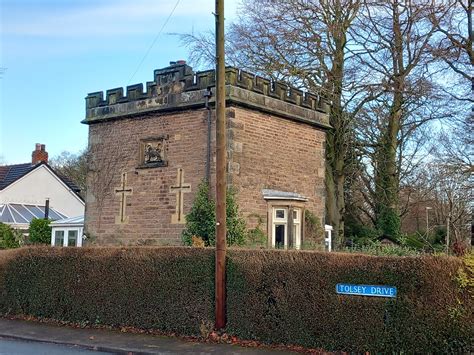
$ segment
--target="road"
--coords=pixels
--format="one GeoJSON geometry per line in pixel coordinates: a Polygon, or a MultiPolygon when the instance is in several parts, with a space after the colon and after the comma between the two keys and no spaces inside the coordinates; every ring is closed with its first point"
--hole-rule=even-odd
{"type": "Polygon", "coordinates": [[[32,354],[37,355],[84,355],[88,354],[93,355],[101,355],[112,354],[109,353],[83,349],[77,347],[46,343],[25,341],[0,338],[0,355],[28,355],[32,354]]]}

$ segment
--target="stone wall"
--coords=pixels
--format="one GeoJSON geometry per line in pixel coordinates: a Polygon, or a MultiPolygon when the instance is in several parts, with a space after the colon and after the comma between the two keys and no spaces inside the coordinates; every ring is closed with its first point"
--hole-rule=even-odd
{"type": "MultiPolygon", "coordinates": [[[[205,178],[207,149],[207,111],[205,94],[214,91],[214,71],[195,73],[186,65],[177,65],[155,71],[154,81],[147,83],[147,92],[139,85],[129,86],[125,97],[122,88],[108,90],[104,99],[102,92],[89,94],[86,99],[86,118],[83,122],[89,125],[89,141],[90,157],[85,222],[86,232],[97,244],[170,245],[182,244],[180,236],[184,226],[185,214],[189,212],[199,183],[205,178]]],[[[308,198],[296,206],[309,209],[322,219],[324,215],[324,152],[325,130],[329,128],[326,100],[316,95],[310,94],[229,67],[226,72],[227,129],[228,147],[228,183],[237,189],[237,203],[250,228],[256,225],[250,215],[259,215],[266,224],[270,203],[263,199],[262,188],[297,193],[308,198]]],[[[211,192],[215,185],[215,118],[212,112],[211,133],[211,192]]],[[[214,94],[209,101],[210,108],[214,107],[214,94]]]]}
{"type": "Polygon", "coordinates": [[[269,203],[263,199],[262,189],[271,189],[289,192],[295,192],[308,198],[303,206],[321,218],[324,216],[325,202],[325,191],[324,184],[325,162],[324,155],[325,133],[308,125],[252,110],[236,107],[228,112],[229,159],[228,164],[233,185],[237,191],[237,200],[242,213],[246,218],[249,227],[255,227],[256,219],[248,216],[254,214],[261,216],[266,226],[269,203]]]}
{"type": "Polygon", "coordinates": [[[123,119],[90,126],[89,135],[89,145],[91,152],[91,171],[88,176],[88,188],[86,202],[86,231],[98,244],[117,244],[176,245],[181,243],[180,236],[184,223],[172,223],[172,217],[176,209],[176,194],[169,189],[177,184],[178,169],[182,169],[184,176],[184,183],[189,184],[191,192],[184,193],[184,213],[188,212],[198,185],[205,176],[207,125],[207,110],[201,109],[173,114],[155,115],[140,119],[123,119]],[[167,148],[166,154],[167,166],[147,168],[141,168],[139,152],[140,141],[147,138],[165,136],[167,148]],[[118,219],[121,207],[121,194],[116,192],[122,188],[122,173],[126,173],[125,189],[132,188],[132,193],[126,196],[125,211],[126,220],[122,224],[118,219]]]}

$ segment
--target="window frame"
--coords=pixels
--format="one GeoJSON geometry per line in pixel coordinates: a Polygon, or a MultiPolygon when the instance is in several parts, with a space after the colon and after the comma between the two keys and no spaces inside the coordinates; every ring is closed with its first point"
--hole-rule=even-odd
{"type": "Polygon", "coordinates": [[[53,225],[51,236],[51,246],[58,247],[82,247],[83,227],[75,226],[70,226],[58,227],[60,226],[54,227],[53,225]],[[74,246],[69,246],[69,232],[75,231],[76,233],[76,241],[74,246]],[[56,243],[56,232],[57,232],[60,231],[64,233],[63,236],[63,242],[61,246],[59,245],[55,245],[56,243]]]}
{"type": "MultiPolygon", "coordinates": [[[[289,228],[290,224],[295,228],[296,227],[297,234],[293,236],[293,247],[290,249],[301,249],[304,233],[304,224],[301,217],[304,215],[305,207],[304,202],[300,202],[284,200],[273,200],[268,202],[268,210],[267,214],[268,218],[267,228],[268,244],[268,248],[275,248],[276,241],[275,226],[278,225],[285,225],[285,238],[284,249],[289,249],[289,228]],[[284,219],[276,217],[277,210],[281,210],[285,210],[285,217],[284,219]],[[293,211],[297,213],[296,219],[289,223],[290,211],[293,211]]],[[[291,217],[293,217],[292,213],[291,217]]]]}

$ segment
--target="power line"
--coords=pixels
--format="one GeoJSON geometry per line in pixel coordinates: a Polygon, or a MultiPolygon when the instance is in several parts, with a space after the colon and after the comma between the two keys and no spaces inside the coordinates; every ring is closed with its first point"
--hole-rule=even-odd
{"type": "Polygon", "coordinates": [[[128,86],[134,77],[140,68],[146,58],[157,41],[173,14],[179,4],[181,0],[177,0],[174,6],[169,15],[163,24],[159,32],[156,36],[138,65],[136,69],[130,78],[127,84],[128,86]]]}

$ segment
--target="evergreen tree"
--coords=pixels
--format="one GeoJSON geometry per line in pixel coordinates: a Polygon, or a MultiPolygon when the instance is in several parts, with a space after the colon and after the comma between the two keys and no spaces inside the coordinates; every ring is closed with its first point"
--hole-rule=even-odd
{"type": "Polygon", "coordinates": [[[51,233],[50,220],[34,218],[31,222],[29,228],[29,239],[31,243],[50,244],[51,242],[51,233]]]}
{"type": "MultiPolygon", "coordinates": [[[[208,183],[204,180],[199,186],[190,213],[186,215],[186,226],[182,234],[182,239],[184,244],[190,246],[193,244],[192,237],[200,237],[204,242],[206,246],[215,246],[216,221],[215,210],[216,206],[214,200],[210,197],[208,183]]],[[[238,206],[235,201],[235,193],[232,189],[228,189],[226,197],[227,245],[242,245],[245,241],[245,221],[239,215],[238,206]]]]}
{"type": "Polygon", "coordinates": [[[186,226],[182,234],[182,239],[185,245],[192,246],[192,237],[195,236],[204,240],[206,246],[214,245],[215,241],[215,202],[209,197],[209,188],[207,182],[203,181],[198,187],[198,190],[193,203],[190,213],[186,215],[186,226]]]}

